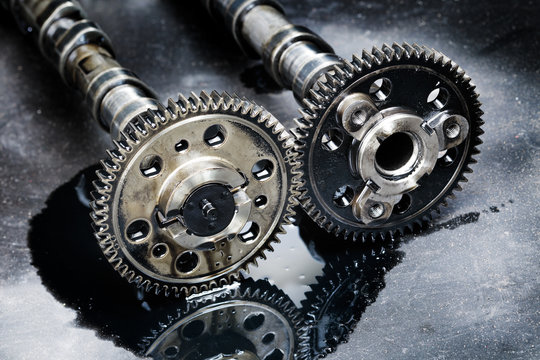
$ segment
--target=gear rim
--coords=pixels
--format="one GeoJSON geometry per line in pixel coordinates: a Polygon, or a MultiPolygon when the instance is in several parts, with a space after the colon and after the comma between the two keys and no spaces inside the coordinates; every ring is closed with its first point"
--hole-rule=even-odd
{"type": "Polygon", "coordinates": [[[257,258],[265,259],[265,252],[272,249],[271,242],[279,242],[277,235],[284,232],[282,226],[289,223],[294,214],[293,205],[294,184],[298,182],[299,175],[296,162],[297,154],[294,148],[292,138],[281,124],[261,107],[250,101],[225,93],[219,94],[215,91],[210,94],[203,92],[198,96],[192,93],[189,99],[180,94],[178,102],[169,99],[168,107],[160,105],[156,111],[150,110],[146,113],[138,116],[122,134],[121,140],[114,142],[116,149],[108,151],[109,157],[102,161],[103,169],[97,171],[98,180],[94,182],[95,190],[93,196],[91,216],[94,224],[95,236],[105,256],[119,274],[130,282],[148,292],[163,293],[167,296],[172,294],[177,297],[182,294],[186,296],[230,283],[239,277],[239,272],[248,268],[249,264],[257,264],[257,258]],[[187,120],[206,114],[217,114],[225,116],[234,116],[251,123],[271,139],[283,161],[284,181],[286,181],[283,206],[275,220],[275,226],[266,234],[258,249],[243,257],[234,269],[224,272],[213,278],[191,283],[173,282],[151,276],[141,270],[130,261],[129,253],[120,246],[110,214],[117,189],[123,170],[123,165],[152,139],[156,133],[187,120]]]}
{"type": "Polygon", "coordinates": [[[469,165],[476,162],[473,156],[479,153],[477,146],[482,143],[479,137],[483,132],[480,128],[482,124],[480,105],[475,88],[470,79],[458,65],[438,51],[414,44],[412,46],[406,43],[399,45],[395,43],[391,46],[385,45],[380,49],[374,47],[371,53],[364,50],[361,57],[353,56],[352,62],[345,61],[324,75],[310,93],[310,97],[304,100],[304,108],[300,110],[302,117],[296,120],[297,127],[293,132],[297,139],[297,149],[300,154],[300,160],[303,177],[299,189],[300,195],[298,199],[304,210],[318,225],[329,232],[347,239],[366,241],[392,236],[424,225],[430,220],[434,211],[438,211],[441,204],[446,206],[446,199],[455,197],[453,192],[461,190],[459,183],[468,181],[463,174],[472,172],[469,165]],[[409,219],[388,227],[370,227],[360,223],[354,226],[337,218],[334,213],[327,211],[324,200],[319,199],[310,180],[309,175],[312,167],[310,163],[310,152],[313,147],[317,146],[314,135],[324,124],[327,114],[331,110],[332,104],[338,103],[353,88],[358,87],[361,79],[394,66],[403,65],[421,67],[447,78],[449,83],[456,88],[464,103],[470,123],[468,142],[465,148],[466,153],[461,155],[459,165],[452,180],[447,183],[445,190],[440,192],[423,210],[414,214],[409,219]]]}

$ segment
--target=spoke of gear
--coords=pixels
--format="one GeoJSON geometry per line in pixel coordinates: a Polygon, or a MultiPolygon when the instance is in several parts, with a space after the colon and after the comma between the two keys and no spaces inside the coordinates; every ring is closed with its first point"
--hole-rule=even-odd
{"type": "Polygon", "coordinates": [[[244,99],[214,92],[209,95],[203,92],[200,97],[193,94],[188,98],[180,95],[178,102],[169,100],[167,107],[160,105],[156,111],[150,110],[137,118],[115,143],[116,147],[102,163],[104,168],[97,172],[99,179],[95,184],[92,218],[95,224],[95,235],[106,257],[120,275],[146,291],[178,296],[182,294],[188,295],[227,284],[238,277],[238,273],[265,256],[264,251],[272,250],[271,243],[278,241],[276,235],[283,232],[283,227],[294,213],[292,209],[293,181],[298,175],[295,166],[296,155],[291,138],[278,121],[262,108],[244,99]]]}
{"type": "Polygon", "coordinates": [[[478,96],[470,79],[458,65],[440,52],[423,46],[393,43],[353,57],[352,62],[344,61],[325,74],[311,91],[310,97],[304,101],[303,117],[297,120],[295,135],[301,140],[298,148],[303,176],[299,200],[310,217],[320,226],[329,232],[351,239],[372,240],[419,226],[430,220],[432,212],[462,189],[458,182],[466,182],[465,173],[473,172],[469,166],[477,161],[472,157],[479,152],[476,146],[482,143],[479,137],[483,132],[480,127],[483,123],[478,96]]]}
{"type": "Polygon", "coordinates": [[[268,359],[307,360],[308,348],[307,330],[302,315],[289,298],[282,291],[262,280],[257,281],[247,280],[245,282],[189,298],[172,314],[147,336],[140,341],[141,355],[149,356],[155,359],[175,359],[190,360],[213,359],[236,359],[247,360],[268,359]]]}
{"type": "Polygon", "coordinates": [[[366,308],[375,301],[379,293],[385,286],[384,275],[401,261],[402,253],[394,249],[392,243],[387,245],[365,249],[359,253],[341,254],[328,259],[322,276],[318,277],[316,284],[311,285],[311,290],[306,294],[306,298],[302,303],[302,311],[305,315],[307,324],[309,328],[310,358],[315,359],[322,358],[335,351],[340,344],[347,342],[351,334],[359,321],[366,308]]]}

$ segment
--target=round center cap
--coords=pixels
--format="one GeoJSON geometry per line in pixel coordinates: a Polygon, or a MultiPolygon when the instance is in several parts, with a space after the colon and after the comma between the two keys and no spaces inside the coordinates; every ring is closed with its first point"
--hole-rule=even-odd
{"type": "Polygon", "coordinates": [[[235,213],[235,204],[233,195],[227,187],[221,184],[207,184],[193,191],[184,204],[182,212],[185,224],[189,231],[198,236],[210,236],[218,233],[225,229],[230,223],[235,213]]]}

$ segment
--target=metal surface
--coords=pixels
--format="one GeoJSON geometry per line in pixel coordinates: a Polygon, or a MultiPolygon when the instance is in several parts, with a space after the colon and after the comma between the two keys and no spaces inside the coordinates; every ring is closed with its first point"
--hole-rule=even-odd
{"type": "Polygon", "coordinates": [[[373,240],[424,224],[440,204],[453,197],[453,192],[461,189],[458,181],[464,180],[463,173],[471,171],[469,165],[476,162],[472,157],[478,150],[482,113],[475,86],[464,70],[442,53],[424,46],[394,43],[354,55],[351,61],[339,59],[321,37],[304,27],[296,26],[283,15],[283,11],[277,2],[253,0],[205,0],[206,8],[216,17],[223,20],[239,45],[248,44],[253,51],[261,57],[268,71],[281,86],[291,89],[304,108],[293,132],[297,137],[303,176],[298,200],[313,220],[330,233],[355,240],[373,240]]]}
{"type": "Polygon", "coordinates": [[[156,108],[157,102],[154,94],[134,73],[122,67],[114,58],[112,46],[108,37],[95,23],[88,19],[84,11],[76,1],[26,0],[5,0],[3,5],[12,12],[23,32],[33,34],[43,55],[52,63],[66,83],[79,91],[84,96],[93,115],[111,134],[114,140],[119,137],[119,132],[125,128],[131,119],[150,108],[156,108]]]}
{"type": "MultiPolygon", "coordinates": [[[[332,3],[323,1],[283,3],[292,21],[316,28],[342,55],[394,39],[423,42],[452,55],[476,81],[486,113],[484,144],[466,193],[461,193],[432,220],[433,225],[421,234],[403,237],[399,249],[405,257],[384,276],[385,285],[371,305],[367,307],[348,342],[339,346],[327,359],[537,359],[540,355],[540,315],[538,186],[540,139],[538,106],[538,5],[527,1],[507,2],[477,1],[415,2],[375,1],[332,3]]],[[[118,329],[123,323],[127,328],[123,334],[131,334],[137,325],[146,326],[140,315],[155,318],[156,307],[147,299],[140,300],[130,287],[114,275],[95,244],[87,219],[88,208],[81,209],[66,201],[78,194],[71,188],[59,188],[83,168],[98,162],[110,140],[81,106],[81,98],[69,91],[28,39],[21,35],[8,15],[0,11],[0,106],[0,202],[0,249],[0,357],[8,359],[48,358],[65,359],[136,358],[121,340],[118,329]]],[[[134,70],[163,96],[200,89],[228,89],[255,99],[284,122],[298,114],[291,94],[279,91],[257,62],[247,62],[230,37],[211,21],[200,22],[200,8],[190,2],[130,1],[82,1],[90,16],[97,19],[114,41],[120,62],[134,70]]],[[[290,239],[268,254],[269,274],[279,274],[293,291],[310,275],[300,254],[306,247],[290,239]],[[292,260],[277,266],[274,254],[291,254],[292,260]]],[[[326,252],[336,251],[333,246],[323,246],[326,252]]]]}
{"type": "Polygon", "coordinates": [[[207,94],[203,92],[200,97],[192,95],[189,99],[181,96],[177,103],[170,99],[168,108],[159,105],[159,111],[150,110],[133,123],[133,134],[120,141],[97,175],[96,190],[92,206],[97,238],[107,259],[124,278],[140,287],[152,292],[178,296],[212,288],[229,283],[258,258],[263,258],[293,213],[291,200],[293,179],[297,176],[293,167],[296,157],[291,138],[277,119],[260,107],[234,96],[214,92],[207,94]]]}

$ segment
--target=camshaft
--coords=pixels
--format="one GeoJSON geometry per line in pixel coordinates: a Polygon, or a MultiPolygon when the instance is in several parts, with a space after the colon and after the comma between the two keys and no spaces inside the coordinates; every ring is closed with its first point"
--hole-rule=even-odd
{"type": "Polygon", "coordinates": [[[297,153],[294,149],[292,138],[278,120],[261,107],[248,100],[215,91],[187,97],[180,95],[177,101],[169,99],[166,105],[159,103],[154,94],[134,73],[122,67],[114,58],[112,47],[107,35],[94,23],[88,19],[77,1],[45,0],[5,0],[1,3],[11,10],[23,30],[35,37],[43,54],[56,68],[67,84],[80,91],[86,99],[94,117],[110,132],[115,147],[102,162],[103,168],[97,172],[91,206],[96,238],[106,258],[121,276],[147,291],[181,296],[199,292],[233,282],[244,271],[268,250],[292,215],[297,153]]]}
{"type": "Polygon", "coordinates": [[[480,103],[472,81],[457,64],[439,51],[415,44],[392,44],[355,54],[350,61],[338,57],[323,39],[305,27],[292,24],[285,16],[282,7],[274,0],[202,0],[206,8],[214,17],[224,23],[242,49],[247,53],[261,58],[269,74],[284,88],[291,89],[300,104],[302,117],[297,120],[297,128],[292,130],[297,139],[303,177],[298,199],[312,219],[330,232],[354,239],[371,240],[425,225],[433,212],[461,189],[459,182],[466,181],[464,173],[471,172],[469,165],[476,162],[472,156],[478,153],[482,125],[480,103]]]}
{"type": "Polygon", "coordinates": [[[276,82],[287,89],[291,89],[296,97],[300,101],[308,96],[310,90],[321,77],[325,73],[341,62],[340,58],[335,54],[331,46],[319,36],[304,26],[294,25],[285,17],[283,9],[277,1],[267,0],[202,0],[210,13],[215,17],[223,20],[237,42],[246,53],[262,58],[266,68],[276,82]]]}
{"type": "Polygon", "coordinates": [[[152,90],[131,71],[121,66],[115,59],[114,52],[109,38],[97,24],[88,19],[82,8],[74,1],[35,0],[2,0],[2,5],[12,11],[21,29],[35,38],[42,53],[47,60],[52,63],[66,83],[80,92],[86,100],[94,118],[106,129],[110,132],[113,139],[118,139],[120,131],[126,127],[131,119],[151,108],[157,108],[157,97],[152,90]]]}

